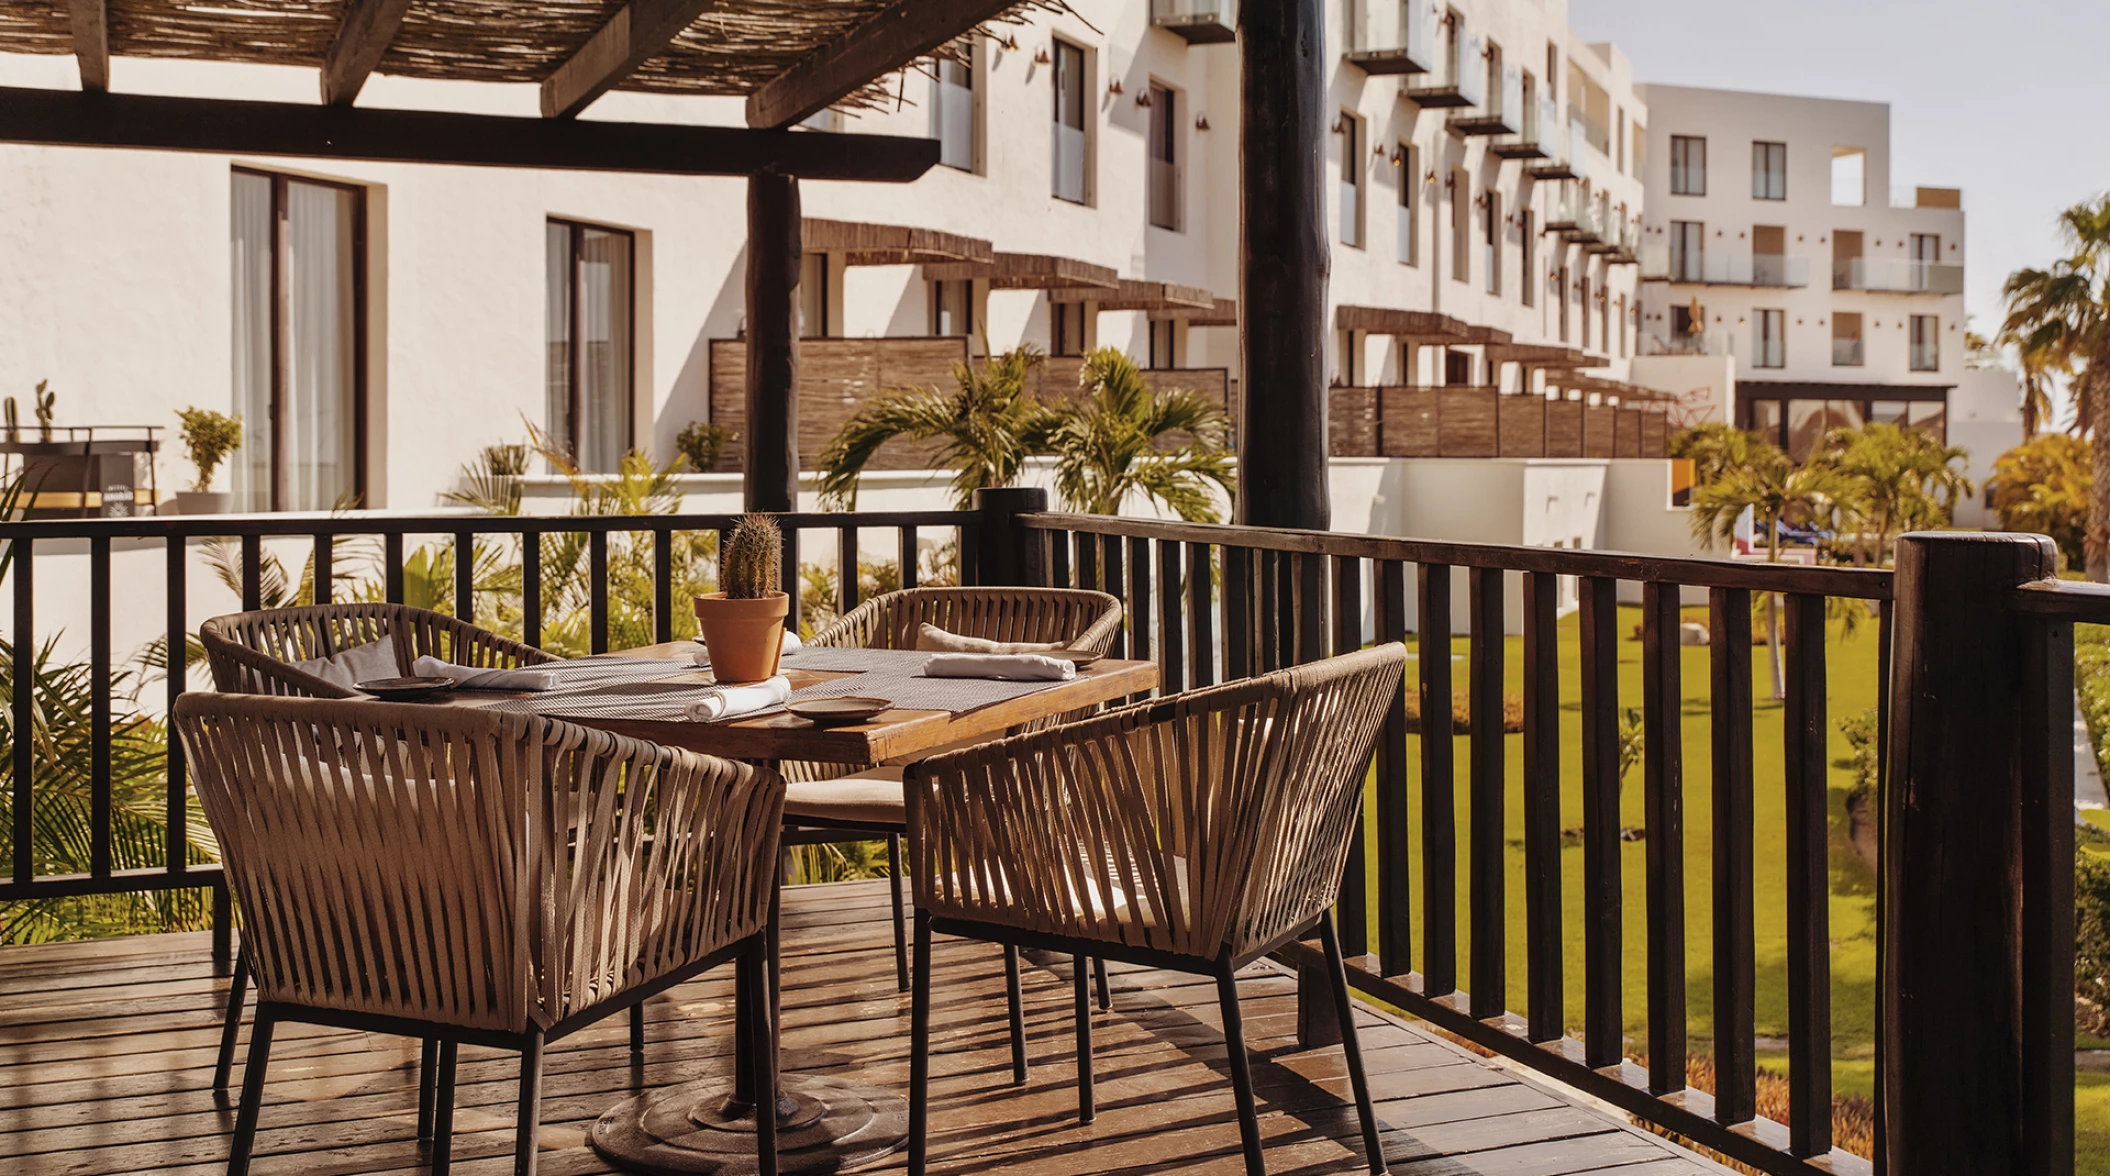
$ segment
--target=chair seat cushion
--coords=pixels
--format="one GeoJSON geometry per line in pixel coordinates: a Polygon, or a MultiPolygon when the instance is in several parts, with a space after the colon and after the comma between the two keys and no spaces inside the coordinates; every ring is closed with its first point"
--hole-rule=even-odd
{"type": "Polygon", "coordinates": [[[837,824],[854,824],[890,827],[905,827],[905,805],[902,769],[881,767],[868,769],[846,776],[826,780],[788,781],[784,811],[786,819],[807,818],[837,824]]]}
{"type": "Polygon", "coordinates": [[[346,689],[356,688],[357,683],[395,677],[403,673],[398,661],[392,639],[385,638],[344,649],[332,656],[291,662],[292,668],[346,689]]]}

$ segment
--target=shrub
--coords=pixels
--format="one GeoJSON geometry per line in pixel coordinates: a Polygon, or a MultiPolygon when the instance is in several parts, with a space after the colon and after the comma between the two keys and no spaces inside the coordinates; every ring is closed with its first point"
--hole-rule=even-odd
{"type": "Polygon", "coordinates": [[[691,470],[698,473],[710,473],[716,470],[726,445],[738,440],[738,436],[722,426],[710,422],[692,421],[678,434],[675,444],[679,455],[691,470]]]}
{"type": "Polygon", "coordinates": [[[239,418],[211,410],[193,407],[178,410],[182,439],[198,475],[192,489],[201,492],[208,491],[218,467],[242,442],[242,424],[239,418]]]}
{"type": "MultiPolygon", "coordinates": [[[[1503,696],[1501,729],[1505,733],[1520,733],[1523,729],[1523,700],[1521,694],[1506,691],[1503,696]]],[[[1471,722],[1469,692],[1463,689],[1453,691],[1452,722],[1454,736],[1471,734],[1471,722]]],[[[1406,691],[1406,717],[1408,734],[1422,734],[1421,716],[1418,690],[1410,683],[1406,691]]]]}

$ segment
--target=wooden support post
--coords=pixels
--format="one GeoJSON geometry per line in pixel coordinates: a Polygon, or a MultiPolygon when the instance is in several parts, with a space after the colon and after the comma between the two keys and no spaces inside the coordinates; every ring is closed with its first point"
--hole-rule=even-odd
{"type": "Polygon", "coordinates": [[[1330,260],[1323,187],[1326,123],[1325,9],[1321,0],[1282,0],[1239,6],[1238,24],[1241,59],[1241,267],[1240,286],[1243,392],[1239,423],[1240,463],[1237,521],[1248,525],[1324,529],[1329,526],[1327,395],[1323,369],[1327,280],[1330,260]]]}
{"type": "Polygon", "coordinates": [[[2056,549],[2041,535],[1915,533],[1898,541],[1887,776],[1882,791],[1884,889],[1879,991],[1879,1145],[1891,1176],[1970,1172],[1977,1176],[2073,1172],[2071,774],[2050,764],[2068,756],[2072,650],[2067,623],[2022,617],[2007,606],[2013,587],[2054,576],[2056,549]],[[2064,654],[2063,667],[2054,671],[2048,653],[2064,654]],[[2057,754],[2048,758],[2041,744],[2057,739],[2057,754]]]}
{"type": "Polygon", "coordinates": [[[797,449],[797,387],[799,375],[798,289],[802,265],[802,219],[797,178],[765,169],[748,177],[748,246],[746,288],[747,353],[746,436],[743,500],[747,511],[789,512],[796,509],[799,465],[797,449]]]}
{"type": "Polygon", "coordinates": [[[1034,584],[1035,549],[1041,540],[1042,532],[1024,530],[1016,524],[1015,515],[1048,511],[1048,491],[1040,488],[977,489],[972,502],[980,515],[976,548],[977,582],[985,586],[1028,586],[1034,584]]]}

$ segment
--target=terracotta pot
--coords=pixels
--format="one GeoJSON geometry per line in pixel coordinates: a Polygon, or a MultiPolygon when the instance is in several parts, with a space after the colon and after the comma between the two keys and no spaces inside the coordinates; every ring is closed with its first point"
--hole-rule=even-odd
{"type": "Polygon", "coordinates": [[[179,491],[173,496],[177,513],[183,515],[204,515],[229,513],[232,495],[228,492],[179,491]]]}
{"type": "Polygon", "coordinates": [[[694,607],[710,657],[712,673],[721,682],[754,682],[776,675],[781,652],[785,618],[788,614],[789,596],[780,590],[758,598],[728,598],[723,592],[694,596],[694,607]]]}

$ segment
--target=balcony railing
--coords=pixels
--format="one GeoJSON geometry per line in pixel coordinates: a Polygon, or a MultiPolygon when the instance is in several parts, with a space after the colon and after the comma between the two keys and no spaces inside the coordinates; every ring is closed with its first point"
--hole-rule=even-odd
{"type": "Polygon", "coordinates": [[[1909,371],[1933,372],[1940,370],[1940,349],[1938,343],[1911,343],[1909,347],[1909,371]]]}
{"type": "Polygon", "coordinates": [[[1648,336],[1642,346],[1642,354],[1651,356],[1686,355],[1732,356],[1737,353],[1737,337],[1733,331],[1722,330],[1693,333],[1648,336]]]}
{"type": "Polygon", "coordinates": [[[1835,337],[1832,341],[1832,366],[1860,367],[1864,365],[1864,341],[1860,338],[1843,338],[1835,337]]]}
{"type": "Polygon", "coordinates": [[[1149,163],[1147,200],[1150,223],[1154,226],[1177,231],[1183,227],[1183,196],[1180,170],[1177,164],[1161,159],[1152,159],[1149,163]]]}
{"type": "Polygon", "coordinates": [[[1963,266],[1893,258],[1848,258],[1833,260],[1832,289],[1953,295],[1963,293],[1963,266]]]}
{"type": "Polygon", "coordinates": [[[1074,203],[1084,203],[1086,198],[1086,136],[1084,130],[1068,126],[1060,122],[1052,122],[1053,196],[1074,203]]]}
{"type": "Polygon", "coordinates": [[[1578,192],[1573,192],[1556,201],[1548,211],[1545,226],[1547,230],[1561,233],[1566,239],[1586,243],[1600,240],[1606,231],[1605,219],[1597,201],[1578,192]]]}
{"type": "MultiPolygon", "coordinates": [[[[1524,125],[1516,133],[1499,137],[1491,143],[1489,150],[1499,157],[1529,160],[1564,160],[1566,155],[1565,125],[1559,120],[1557,104],[1549,99],[1542,97],[1524,108],[1524,125]]],[[[1546,178],[1537,170],[1533,170],[1535,176],[1546,178]]]]}
{"type": "Polygon", "coordinates": [[[1800,256],[1730,252],[1725,250],[1675,251],[1664,245],[1652,245],[1642,252],[1642,278],[1682,284],[1731,285],[1770,288],[1803,288],[1809,284],[1809,258],[1800,256]]]}
{"type": "Polygon", "coordinates": [[[1364,12],[1364,19],[1374,21],[1386,14],[1394,15],[1397,23],[1391,28],[1372,28],[1366,43],[1356,43],[1343,54],[1345,60],[1372,75],[1428,74],[1439,67],[1440,26],[1435,0],[1401,0],[1392,6],[1373,5],[1364,12]]]}
{"type": "Polygon", "coordinates": [[[1611,155],[1611,141],[1607,129],[1581,109],[1571,104],[1569,108],[1569,119],[1574,128],[1574,134],[1579,143],[1586,143],[1595,148],[1600,154],[1611,155]]]}
{"type": "Polygon", "coordinates": [[[1151,11],[1153,25],[1178,35],[1190,43],[1201,44],[1232,43],[1236,38],[1237,0],[1152,0],[1151,11]]]}

